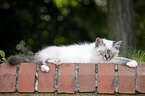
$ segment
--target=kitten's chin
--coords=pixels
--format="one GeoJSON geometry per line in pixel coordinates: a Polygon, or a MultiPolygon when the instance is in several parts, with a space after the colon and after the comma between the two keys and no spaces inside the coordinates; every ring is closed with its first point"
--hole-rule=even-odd
{"type": "Polygon", "coordinates": [[[110,61],[112,59],[110,58],[106,58],[104,57],[105,62],[106,61],[110,61]]]}

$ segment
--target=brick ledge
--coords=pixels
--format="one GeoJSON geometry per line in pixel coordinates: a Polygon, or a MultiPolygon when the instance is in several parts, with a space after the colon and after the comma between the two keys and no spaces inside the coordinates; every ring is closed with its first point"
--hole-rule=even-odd
{"type": "Polygon", "coordinates": [[[40,93],[45,92],[66,93],[91,92],[99,93],[120,94],[130,94],[145,93],[145,64],[141,64],[136,68],[131,68],[123,65],[111,64],[72,64],[74,63],[68,64],[63,64],[59,66],[49,63],[47,63],[50,68],[50,72],[48,73],[42,72],[39,67],[34,63],[21,63],[20,66],[11,66],[5,63],[4,63],[0,65],[0,92],[4,93],[5,92],[36,92],[40,93]]]}

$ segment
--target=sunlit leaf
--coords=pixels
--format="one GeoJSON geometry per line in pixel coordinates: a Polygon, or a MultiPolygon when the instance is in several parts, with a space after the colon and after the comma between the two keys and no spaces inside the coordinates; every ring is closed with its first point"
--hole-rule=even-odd
{"type": "Polygon", "coordinates": [[[5,52],[1,50],[0,51],[0,55],[3,57],[5,57],[5,52]]]}

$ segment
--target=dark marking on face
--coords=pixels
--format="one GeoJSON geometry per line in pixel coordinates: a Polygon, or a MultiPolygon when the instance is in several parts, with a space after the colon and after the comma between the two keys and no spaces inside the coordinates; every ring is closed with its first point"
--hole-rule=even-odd
{"type": "Polygon", "coordinates": [[[100,55],[102,55],[104,59],[108,61],[112,59],[114,57],[115,53],[114,54],[111,50],[107,49],[107,50],[100,51],[100,55]]]}

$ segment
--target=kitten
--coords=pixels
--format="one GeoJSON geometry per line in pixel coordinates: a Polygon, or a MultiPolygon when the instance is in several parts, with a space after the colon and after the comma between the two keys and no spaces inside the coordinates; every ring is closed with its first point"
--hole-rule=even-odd
{"type": "Polygon", "coordinates": [[[104,39],[96,38],[96,40],[94,43],[90,43],[78,44],[66,46],[62,46],[56,47],[58,46],[52,46],[45,48],[38,52],[32,57],[22,57],[10,56],[7,61],[8,61],[8,63],[12,65],[17,64],[23,62],[32,62],[41,63],[41,70],[47,72],[49,71],[49,67],[45,64],[48,62],[53,63],[58,65],[64,63],[109,63],[122,64],[126,64],[126,65],[131,67],[135,67],[138,65],[136,61],[134,60],[129,59],[122,57],[118,57],[119,49],[122,42],[122,41],[115,42],[115,41],[108,40],[104,39]]]}

